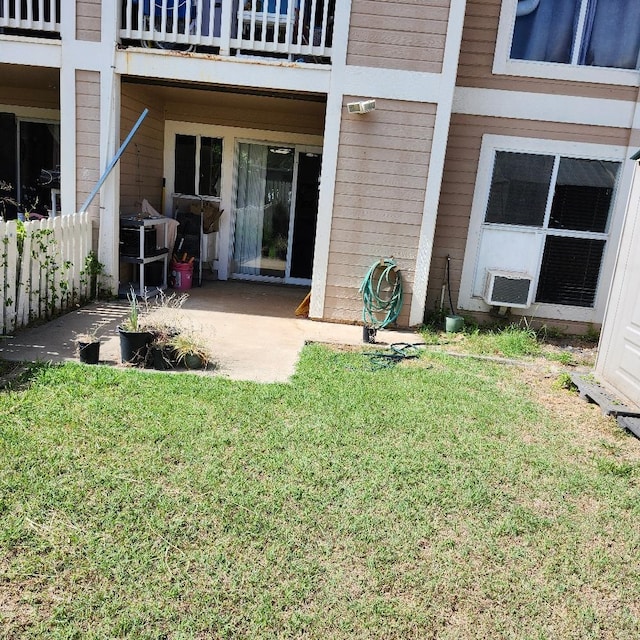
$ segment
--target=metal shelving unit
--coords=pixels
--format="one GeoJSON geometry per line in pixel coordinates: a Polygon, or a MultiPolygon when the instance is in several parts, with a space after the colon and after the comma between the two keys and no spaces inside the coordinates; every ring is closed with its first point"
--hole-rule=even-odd
{"type": "Polygon", "coordinates": [[[167,289],[168,256],[169,252],[167,244],[167,223],[172,219],[168,218],[152,218],[122,217],[120,221],[121,238],[120,262],[137,265],[137,281],[132,281],[120,285],[119,294],[123,296],[130,292],[132,286],[137,296],[142,297],[155,296],[159,291],[167,289]],[[145,272],[147,265],[161,263],[162,273],[159,284],[155,284],[148,288],[145,282],[146,276],[145,272]],[[127,230],[138,231],[138,249],[130,254],[127,246],[122,243],[123,230],[126,234],[127,230]],[[150,235],[152,242],[148,242],[147,235],[150,235]],[[148,234],[153,229],[156,233],[148,234]]]}

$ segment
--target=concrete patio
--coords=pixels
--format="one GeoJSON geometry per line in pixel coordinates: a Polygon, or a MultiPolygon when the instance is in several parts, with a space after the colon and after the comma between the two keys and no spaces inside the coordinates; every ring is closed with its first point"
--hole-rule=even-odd
{"type": "MultiPolygon", "coordinates": [[[[193,288],[180,313],[181,326],[201,333],[205,336],[216,363],[216,368],[205,373],[241,380],[267,382],[285,382],[293,373],[301,350],[306,342],[320,342],[354,346],[363,344],[361,326],[313,321],[295,316],[295,310],[307,294],[306,288],[232,281],[205,281],[202,287],[193,288]]],[[[78,359],[74,340],[77,335],[93,329],[101,340],[100,361],[104,364],[121,366],[119,340],[116,328],[127,316],[127,300],[95,302],[40,326],[18,331],[15,336],[0,336],[0,359],[15,361],[51,362],[56,363],[78,359]]],[[[382,330],[376,335],[376,342],[380,347],[396,342],[416,342],[421,340],[414,332],[382,330]]]]}

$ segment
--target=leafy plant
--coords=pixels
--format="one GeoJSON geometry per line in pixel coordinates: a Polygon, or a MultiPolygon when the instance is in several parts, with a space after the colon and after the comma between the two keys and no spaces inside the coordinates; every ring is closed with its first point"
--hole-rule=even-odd
{"type": "Polygon", "coordinates": [[[99,261],[95,251],[91,250],[84,260],[84,267],[82,271],[82,276],[88,276],[89,280],[90,294],[90,298],[96,298],[98,291],[98,277],[104,273],[105,269],[104,264],[99,261]]]}
{"type": "Polygon", "coordinates": [[[86,332],[80,333],[75,335],[74,341],[79,344],[80,343],[89,344],[99,342],[99,338],[95,329],[90,328],[86,332]]]}
{"type": "Polygon", "coordinates": [[[192,357],[201,361],[203,367],[207,365],[211,362],[211,354],[207,346],[201,336],[193,332],[183,332],[172,338],[168,343],[174,351],[175,357],[177,362],[190,368],[194,368],[189,364],[192,357]]]}
{"type": "Polygon", "coordinates": [[[136,332],[140,330],[140,304],[135,291],[132,286],[130,290],[127,294],[127,299],[129,304],[127,317],[124,322],[120,325],[123,330],[129,332],[136,332]]]}

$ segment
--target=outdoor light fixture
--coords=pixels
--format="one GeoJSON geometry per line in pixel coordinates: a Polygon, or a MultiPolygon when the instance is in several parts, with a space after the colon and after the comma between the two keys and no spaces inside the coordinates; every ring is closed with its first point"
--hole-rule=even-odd
{"type": "Polygon", "coordinates": [[[376,102],[373,98],[369,100],[356,102],[347,103],[347,108],[349,113],[362,114],[367,113],[373,111],[376,107],[376,102]]]}

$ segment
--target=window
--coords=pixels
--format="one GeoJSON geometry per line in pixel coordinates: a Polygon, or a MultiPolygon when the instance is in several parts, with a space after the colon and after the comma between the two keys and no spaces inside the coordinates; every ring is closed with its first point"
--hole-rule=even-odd
{"type": "MultiPolygon", "coordinates": [[[[520,153],[500,150],[495,152],[492,175],[482,229],[479,264],[491,267],[507,266],[511,269],[530,273],[538,283],[535,302],[590,308],[594,305],[607,236],[614,191],[620,166],[618,162],[535,153],[520,153]],[[514,232],[519,229],[528,234],[529,241],[508,258],[497,255],[504,243],[516,242],[514,232]],[[500,265],[500,259],[511,260],[510,265],[500,265]]],[[[482,267],[477,277],[482,281],[482,267]]]]}
{"type": "Polygon", "coordinates": [[[634,0],[518,0],[510,54],[510,59],[625,69],[637,69],[640,49],[640,2],[634,0]]]}
{"type": "Polygon", "coordinates": [[[175,173],[174,192],[185,194],[220,197],[220,189],[222,158],[222,139],[199,136],[177,134],[175,141],[175,173]]]}

